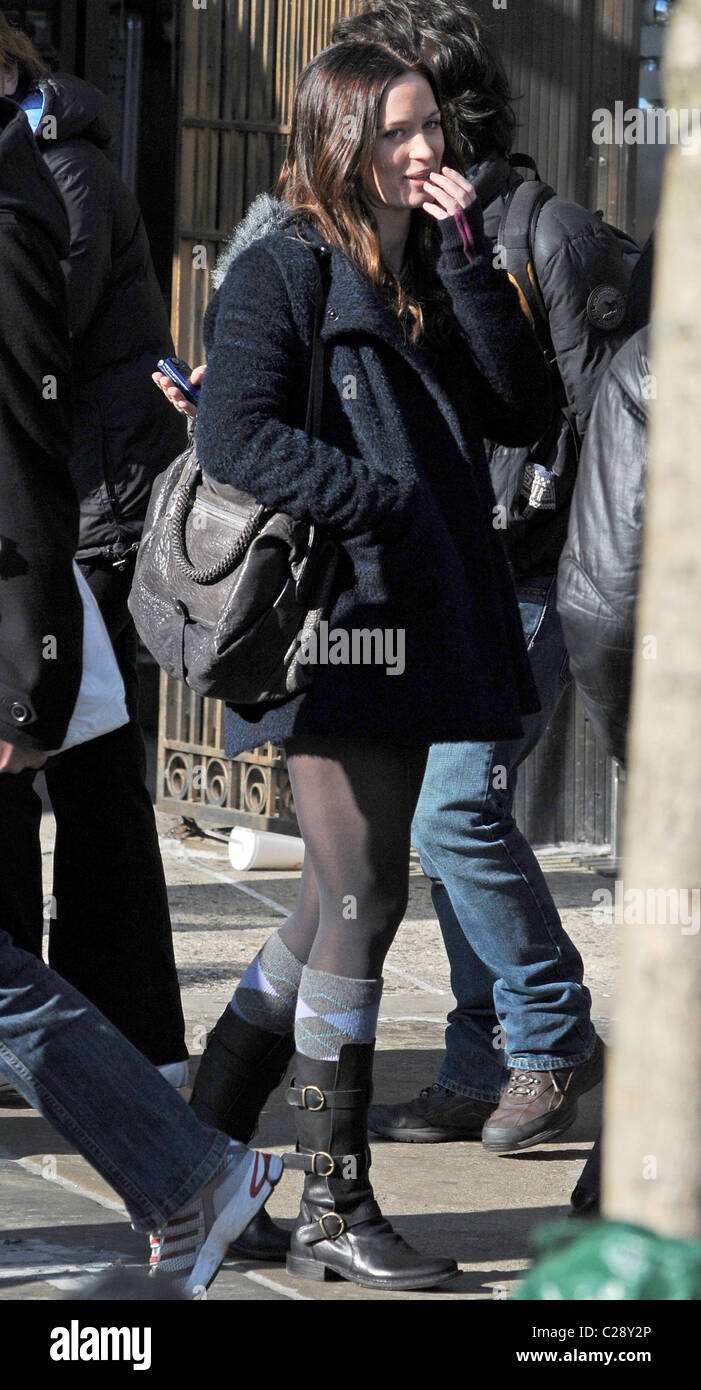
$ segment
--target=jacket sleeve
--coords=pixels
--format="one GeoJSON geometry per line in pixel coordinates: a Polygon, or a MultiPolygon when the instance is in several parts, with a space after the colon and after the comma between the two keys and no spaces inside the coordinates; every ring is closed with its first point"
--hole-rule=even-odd
{"type": "Polygon", "coordinates": [[[604,372],[629,335],[624,320],[613,331],[597,325],[597,310],[591,298],[593,292],[606,287],[613,292],[611,303],[623,312],[630,279],[630,268],[613,232],[594,215],[575,204],[555,197],[543,207],[537,224],[534,248],[535,270],[547,312],[552,342],[568,405],[574,414],[575,422],[580,437],[584,437],[596,393],[604,372]]]}
{"type": "Polygon", "coordinates": [[[197,417],[196,440],[201,467],[211,476],[252,494],[259,502],[333,528],[348,536],[400,522],[412,488],[363,460],[312,437],[287,422],[299,409],[295,394],[308,352],[295,327],[288,291],[280,269],[265,248],[254,244],[236,259],[220,289],[217,315],[197,417]]]}
{"type": "Polygon", "coordinates": [[[0,305],[0,737],[20,747],[35,750],[56,750],[63,741],[79,688],[82,659],[82,605],[73,576],[72,559],[77,540],[78,506],[67,468],[71,445],[70,361],[64,278],[55,250],[43,233],[14,222],[0,222],[0,262],[4,271],[0,305]]]}
{"type": "Polygon", "coordinates": [[[437,271],[450,295],[454,312],[465,337],[478,378],[477,396],[484,435],[495,442],[510,445],[528,445],[544,434],[551,419],[553,406],[550,376],[536,338],[519,304],[518,296],[504,271],[494,268],[490,243],[477,233],[474,257],[468,258],[456,219],[447,217],[439,223],[442,235],[442,248],[437,271]]]}
{"type": "MultiPolygon", "coordinates": [[[[635,610],[640,578],[644,508],[644,480],[646,461],[646,418],[643,401],[634,397],[629,372],[618,371],[618,362],[607,372],[593,408],[574,490],[567,541],[561,557],[558,576],[558,604],[572,672],[597,733],[607,751],[624,762],[631,691],[635,634],[635,610]]],[[[638,344],[634,340],[622,350],[629,362],[637,354],[638,344]]],[[[648,368],[639,366],[641,382],[648,368]]]]}
{"type": "Polygon", "coordinates": [[[68,296],[69,325],[72,337],[78,342],[82,339],[106,290],[112,267],[111,220],[112,182],[105,167],[104,156],[84,141],[68,141],[57,145],[54,151],[45,146],[44,156],[60,190],[68,214],[70,231],[70,255],[64,266],[68,296]]]}

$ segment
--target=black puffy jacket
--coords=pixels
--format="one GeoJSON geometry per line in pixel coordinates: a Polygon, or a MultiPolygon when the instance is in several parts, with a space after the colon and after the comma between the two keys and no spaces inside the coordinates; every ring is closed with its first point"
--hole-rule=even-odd
{"type": "MultiPolygon", "coordinates": [[[[595,214],[558,195],[544,205],[537,220],[533,249],[534,268],[547,315],[554,356],[556,392],[562,405],[546,438],[534,449],[490,444],[488,451],[492,479],[514,578],[555,573],[567,532],[569,509],[581,444],[602,375],[629,334],[625,322],[612,330],[602,326],[602,316],[597,314],[595,291],[608,286],[623,309],[631,275],[631,262],[615,233],[595,214]],[[551,476],[545,489],[531,467],[534,461],[548,463],[551,476]]],[[[469,175],[483,204],[487,236],[496,244],[509,191],[524,180],[505,159],[490,159],[469,175]]]]}
{"type": "Polygon", "coordinates": [[[635,612],[641,572],[647,453],[647,406],[653,387],[648,354],[648,328],[642,328],[623,346],[605,375],[592,412],[573,496],[568,535],[558,571],[558,605],[573,673],[591,720],[607,752],[624,762],[631,691],[635,630],[635,612]]]}
{"type": "Polygon", "coordinates": [[[78,693],[82,660],[82,606],[73,576],[72,559],[78,536],[78,507],[67,469],[71,443],[70,353],[64,280],[59,260],[68,252],[68,227],[64,207],[54,182],[40,158],[27,121],[14,103],[0,98],[0,501],[0,738],[24,749],[49,751],[61,746],[78,693]]]}
{"type": "Polygon", "coordinates": [[[70,224],[70,253],[65,265],[73,346],[76,417],[71,473],[81,502],[80,557],[103,555],[116,559],[131,549],[140,535],[153,479],[184,446],[185,424],[149,379],[159,357],[173,351],[165,304],[156,279],[141,211],[105,151],[111,142],[108,100],[94,87],[70,75],[55,74],[40,80],[45,105],[37,133],[40,148],[64,199],[70,224]]]}

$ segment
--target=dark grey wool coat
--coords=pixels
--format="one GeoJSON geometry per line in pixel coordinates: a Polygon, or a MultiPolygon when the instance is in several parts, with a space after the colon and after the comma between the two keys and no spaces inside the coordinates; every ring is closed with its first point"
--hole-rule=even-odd
{"type": "MultiPolygon", "coordinates": [[[[501,537],[493,525],[494,498],[483,451],[483,435],[510,444],[528,443],[545,429],[551,408],[549,382],[542,356],[505,273],[493,269],[489,253],[467,262],[454,220],[442,221],[443,249],[438,268],[464,336],[449,350],[427,354],[406,342],[399,323],[371,284],[341,252],[333,249],[323,335],[327,350],[321,438],[311,440],[303,431],[313,331],[316,259],[283,206],[264,196],[254,204],[228,249],[226,274],[207,311],[204,334],[208,360],[196,430],[198,453],[205,472],[251,493],[258,501],[332,528],[343,546],[329,629],[401,629],[405,635],[404,673],[388,673],[385,664],[317,665],[311,689],[280,707],[230,710],[226,745],[229,756],[270,739],[278,743],[296,733],[377,740],[408,747],[418,743],[519,737],[520,715],[538,709],[501,537]]],[[[303,236],[322,241],[306,223],[303,236]]]]}

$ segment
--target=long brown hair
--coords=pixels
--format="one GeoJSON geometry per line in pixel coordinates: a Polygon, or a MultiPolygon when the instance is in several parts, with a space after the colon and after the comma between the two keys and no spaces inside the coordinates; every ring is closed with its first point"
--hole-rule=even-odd
{"type": "MultiPolygon", "coordinates": [[[[301,73],[296,86],[290,137],[276,192],[285,202],[315,223],[327,241],[342,251],[371,280],[398,317],[410,341],[447,342],[458,333],[449,298],[435,271],[441,234],[431,216],[413,212],[406,253],[406,271],[400,280],[382,260],[377,223],[364,191],[371,186],[371,171],[383,93],[394,79],[415,72],[426,78],[440,104],[433,77],[421,63],[410,63],[377,44],[349,41],[336,43],[318,54],[301,73]]],[[[446,142],[447,162],[452,161],[446,142]]]]}
{"type": "Polygon", "coordinates": [[[0,12],[0,62],[6,65],[17,64],[18,70],[18,84],[16,96],[20,101],[31,91],[41,77],[47,74],[49,70],[41,58],[39,53],[28,36],[7,21],[0,12]]]}

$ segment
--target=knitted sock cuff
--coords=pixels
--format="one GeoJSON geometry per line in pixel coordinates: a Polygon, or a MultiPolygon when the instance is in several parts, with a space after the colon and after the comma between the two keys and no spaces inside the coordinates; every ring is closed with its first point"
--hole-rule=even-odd
{"type": "Polygon", "coordinates": [[[375,1038],[383,983],[382,979],[358,980],[318,971],[304,966],[299,989],[295,1019],[295,1041],[297,1050],[307,1056],[320,1060],[336,1060],[342,1046],[349,1043],[371,1043],[375,1038]]]}
{"type": "Polygon", "coordinates": [[[294,1026],[296,1002],[303,966],[289,950],[277,932],[271,936],[251,963],[243,976],[231,1002],[230,1007],[248,1022],[265,1030],[281,1034],[291,1032],[294,1026]]]}

